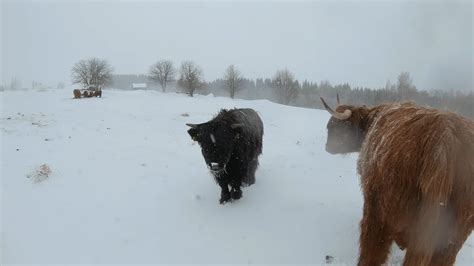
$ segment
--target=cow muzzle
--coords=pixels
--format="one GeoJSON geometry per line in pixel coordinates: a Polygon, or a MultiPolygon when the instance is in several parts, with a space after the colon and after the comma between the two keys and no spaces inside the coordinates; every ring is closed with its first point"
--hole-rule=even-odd
{"type": "Polygon", "coordinates": [[[209,169],[212,171],[219,171],[223,170],[223,168],[220,164],[215,162],[211,162],[209,165],[209,169]]]}
{"type": "Polygon", "coordinates": [[[328,153],[332,154],[336,154],[343,153],[341,147],[341,145],[339,144],[331,143],[327,143],[325,149],[328,153]]]}

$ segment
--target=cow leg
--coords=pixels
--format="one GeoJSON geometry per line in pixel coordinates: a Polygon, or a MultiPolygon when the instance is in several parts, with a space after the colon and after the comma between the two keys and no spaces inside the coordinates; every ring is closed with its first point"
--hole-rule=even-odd
{"type": "Polygon", "coordinates": [[[431,261],[429,265],[435,266],[439,265],[440,266],[447,266],[454,265],[456,258],[457,254],[461,248],[464,242],[469,234],[467,233],[463,235],[465,239],[461,240],[456,240],[456,242],[449,243],[447,248],[440,250],[435,251],[435,252],[431,258],[431,261]]]}
{"type": "Polygon", "coordinates": [[[248,168],[247,162],[245,161],[237,160],[227,166],[230,168],[228,169],[229,173],[233,173],[230,176],[231,193],[231,197],[233,200],[237,200],[241,198],[242,196],[241,185],[242,187],[242,180],[245,180],[248,168]]]}
{"type": "Polygon", "coordinates": [[[220,204],[223,204],[227,202],[231,199],[231,195],[229,191],[229,186],[227,178],[219,178],[218,181],[218,183],[221,188],[221,194],[220,201],[219,199],[220,204]]]}
{"type": "Polygon", "coordinates": [[[364,202],[363,218],[360,224],[361,229],[360,240],[360,255],[358,264],[359,266],[366,265],[380,265],[384,263],[388,256],[392,242],[387,226],[381,222],[376,213],[375,207],[372,201],[366,199],[364,202]]]}
{"type": "Polygon", "coordinates": [[[441,266],[448,265],[454,265],[456,258],[457,254],[463,245],[465,241],[469,235],[471,231],[466,225],[461,225],[457,224],[459,225],[454,225],[448,228],[448,234],[446,234],[440,239],[438,239],[438,243],[442,243],[444,246],[444,248],[438,248],[433,255],[431,259],[430,265],[437,265],[441,266]]]}
{"type": "Polygon", "coordinates": [[[241,186],[241,182],[242,178],[239,176],[234,176],[231,182],[231,186],[232,188],[230,193],[231,197],[233,200],[237,200],[241,198],[242,196],[241,186]]]}
{"type": "Polygon", "coordinates": [[[416,221],[412,227],[411,237],[409,241],[404,261],[404,266],[413,265],[453,265],[457,253],[467,237],[462,224],[457,224],[455,213],[449,208],[444,207],[439,204],[426,200],[422,202],[416,221]]]}

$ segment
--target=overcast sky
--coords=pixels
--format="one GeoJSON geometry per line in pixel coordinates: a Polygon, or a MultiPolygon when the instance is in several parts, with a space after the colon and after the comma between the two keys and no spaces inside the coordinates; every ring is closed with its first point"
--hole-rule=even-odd
{"type": "Polygon", "coordinates": [[[271,77],[277,69],[286,67],[295,74],[298,79],[316,81],[327,80],[334,84],[347,82],[357,86],[383,87],[389,78],[393,84],[401,71],[409,71],[418,89],[455,89],[473,90],[473,6],[472,1],[451,2],[375,1],[282,3],[259,2],[229,3],[201,2],[190,3],[130,2],[114,3],[110,1],[90,2],[15,1],[1,0],[1,78],[3,83],[9,83],[13,76],[22,81],[24,87],[30,87],[32,80],[55,86],[59,81],[70,85],[70,70],[74,63],[81,59],[95,57],[107,59],[117,74],[146,74],[150,65],[160,59],[170,59],[178,66],[182,60],[193,60],[203,68],[205,79],[211,80],[222,76],[225,69],[229,64],[235,64],[247,78],[271,77]]]}

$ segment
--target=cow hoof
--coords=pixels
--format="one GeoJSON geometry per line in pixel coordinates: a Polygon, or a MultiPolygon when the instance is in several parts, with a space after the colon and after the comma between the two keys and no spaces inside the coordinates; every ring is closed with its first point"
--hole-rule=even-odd
{"type": "Polygon", "coordinates": [[[231,200],[231,194],[229,193],[225,193],[227,194],[221,194],[221,196],[220,201],[219,199],[220,204],[224,204],[229,201],[231,200]]]}
{"type": "Polygon", "coordinates": [[[230,198],[228,199],[221,198],[219,201],[220,204],[224,204],[230,201],[230,198]]]}
{"type": "Polygon", "coordinates": [[[230,193],[232,199],[237,200],[241,198],[242,196],[242,191],[240,190],[232,190],[230,193]]]}

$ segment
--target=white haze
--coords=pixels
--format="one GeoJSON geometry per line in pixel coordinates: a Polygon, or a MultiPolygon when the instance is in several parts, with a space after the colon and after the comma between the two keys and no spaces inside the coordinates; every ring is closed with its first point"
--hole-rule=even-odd
{"type": "Polygon", "coordinates": [[[70,83],[70,68],[78,60],[94,56],[108,60],[117,74],[138,74],[147,73],[149,66],[161,58],[170,59],[177,65],[183,60],[193,60],[204,69],[205,79],[212,80],[221,77],[227,65],[234,64],[249,78],[271,77],[277,69],[287,67],[297,78],[315,81],[327,80],[333,83],[347,83],[357,86],[383,87],[389,78],[393,84],[401,71],[409,71],[418,89],[453,89],[472,90],[473,59],[472,46],[472,1],[454,2],[450,1],[426,2],[407,1],[329,2],[279,3],[263,2],[220,3],[212,2],[176,3],[154,2],[114,2],[108,1],[92,2],[10,1],[1,1],[1,82],[6,85],[14,77],[20,79],[24,87],[29,87],[33,80],[54,86],[59,82],[70,83]]]}

